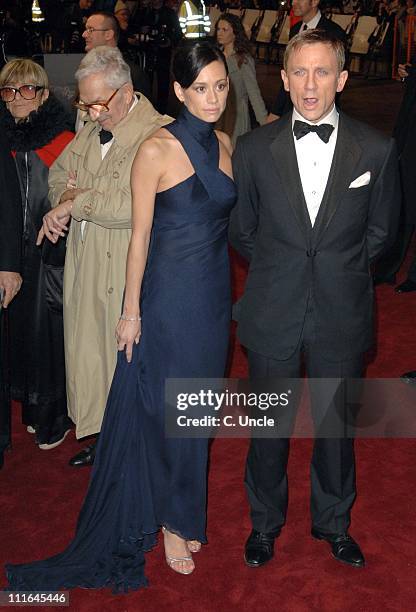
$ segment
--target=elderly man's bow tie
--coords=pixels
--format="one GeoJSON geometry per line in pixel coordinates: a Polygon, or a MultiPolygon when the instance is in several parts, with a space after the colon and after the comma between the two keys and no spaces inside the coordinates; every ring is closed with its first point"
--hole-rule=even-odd
{"type": "Polygon", "coordinates": [[[330,124],[319,124],[321,125],[311,124],[297,120],[295,120],[293,127],[293,131],[296,138],[298,140],[310,132],[315,132],[324,143],[328,143],[330,137],[334,129],[334,126],[330,124]]]}
{"type": "Polygon", "coordinates": [[[105,144],[110,141],[113,137],[113,134],[109,131],[103,129],[99,132],[100,144],[105,144]]]}

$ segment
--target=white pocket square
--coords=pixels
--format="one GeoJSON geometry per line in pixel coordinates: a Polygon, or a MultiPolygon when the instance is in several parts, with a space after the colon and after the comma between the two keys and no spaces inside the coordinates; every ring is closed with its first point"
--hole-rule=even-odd
{"type": "Polygon", "coordinates": [[[358,177],[353,181],[351,183],[348,188],[358,188],[369,184],[370,182],[371,177],[371,173],[372,172],[368,171],[358,177]]]}

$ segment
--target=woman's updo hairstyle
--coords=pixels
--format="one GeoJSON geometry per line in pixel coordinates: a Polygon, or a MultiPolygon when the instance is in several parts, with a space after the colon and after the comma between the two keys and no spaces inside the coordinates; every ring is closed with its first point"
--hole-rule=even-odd
{"type": "Polygon", "coordinates": [[[224,55],[220,48],[214,43],[208,40],[200,41],[188,41],[183,42],[177,49],[174,56],[172,67],[173,77],[183,89],[189,88],[196,79],[201,71],[212,62],[219,61],[223,63],[227,76],[228,70],[226,60],[224,55]]]}

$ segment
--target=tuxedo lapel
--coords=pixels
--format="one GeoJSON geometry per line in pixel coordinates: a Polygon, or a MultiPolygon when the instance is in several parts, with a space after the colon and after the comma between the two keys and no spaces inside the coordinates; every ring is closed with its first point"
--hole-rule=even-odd
{"type": "Polygon", "coordinates": [[[335,148],[332,164],[326,187],[315,223],[313,229],[313,241],[316,246],[330,223],[341,201],[353,178],[354,170],[362,154],[362,150],[350,128],[347,120],[340,112],[339,119],[337,141],[335,148]]]}
{"type": "Polygon", "coordinates": [[[278,174],[287,199],[292,207],[295,217],[301,229],[307,239],[312,227],[303,192],[297,161],[292,130],[292,115],[288,114],[278,121],[277,127],[277,131],[273,137],[270,147],[271,154],[275,163],[278,174]]]}

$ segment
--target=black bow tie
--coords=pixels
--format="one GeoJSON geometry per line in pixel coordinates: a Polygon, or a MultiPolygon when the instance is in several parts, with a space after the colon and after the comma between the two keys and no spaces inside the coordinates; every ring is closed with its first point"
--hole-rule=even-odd
{"type": "Polygon", "coordinates": [[[111,140],[112,140],[113,136],[113,134],[109,131],[103,129],[99,132],[100,144],[105,144],[111,140]]]}
{"type": "Polygon", "coordinates": [[[330,124],[319,124],[321,125],[311,124],[297,120],[295,120],[293,127],[293,131],[296,138],[298,140],[310,132],[315,132],[324,143],[328,143],[331,135],[334,129],[334,126],[330,124]]]}

